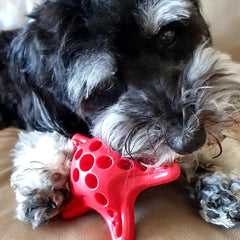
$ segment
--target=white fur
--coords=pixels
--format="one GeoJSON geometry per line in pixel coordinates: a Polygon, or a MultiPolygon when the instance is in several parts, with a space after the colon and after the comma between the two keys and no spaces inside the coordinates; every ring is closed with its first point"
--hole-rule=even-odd
{"type": "Polygon", "coordinates": [[[115,61],[112,55],[106,52],[96,52],[96,53],[89,55],[88,54],[80,56],[79,57],[72,69],[69,73],[68,91],[68,95],[70,99],[74,102],[78,101],[78,100],[83,92],[86,99],[92,91],[97,85],[106,81],[110,79],[114,75],[116,70],[114,67],[115,61]]]}
{"type": "MultiPolygon", "coordinates": [[[[157,166],[171,162],[173,162],[179,155],[173,151],[166,145],[159,141],[154,148],[150,148],[143,149],[150,144],[147,140],[146,133],[147,135],[147,127],[140,129],[135,135],[130,144],[131,156],[129,154],[125,146],[126,137],[131,131],[134,125],[134,123],[131,118],[124,114],[123,109],[121,113],[121,105],[113,105],[115,106],[109,107],[107,112],[104,111],[102,115],[101,114],[96,118],[95,122],[96,124],[92,131],[93,135],[99,135],[105,141],[114,149],[119,151],[121,148],[121,155],[124,157],[129,157],[133,156],[136,158],[140,157],[143,158],[145,154],[147,160],[151,156],[158,160],[156,164],[152,164],[152,167],[157,166]]],[[[154,130],[152,130],[152,134],[154,134],[154,130]]]]}
{"type": "Polygon", "coordinates": [[[230,174],[225,174],[219,171],[215,172],[213,175],[205,177],[202,181],[203,188],[200,195],[200,204],[202,208],[200,211],[201,216],[208,222],[218,225],[223,226],[226,228],[231,228],[235,226],[238,220],[239,216],[240,198],[239,199],[240,186],[239,173],[234,169],[230,174]],[[209,212],[215,213],[216,217],[210,217],[209,212]]]}
{"type": "Polygon", "coordinates": [[[137,18],[141,25],[147,35],[153,35],[157,34],[161,27],[171,22],[183,19],[186,19],[190,17],[190,11],[188,10],[191,5],[188,1],[178,0],[147,0],[143,3],[139,5],[139,9],[137,14],[137,18]]]}
{"type": "MultiPolygon", "coordinates": [[[[221,141],[221,136],[220,131],[224,130],[227,126],[223,124],[224,121],[229,122],[229,125],[234,122],[230,121],[233,116],[236,121],[240,121],[240,118],[238,110],[240,106],[239,96],[240,86],[240,65],[232,61],[229,55],[220,52],[211,47],[207,47],[207,42],[199,45],[195,51],[191,60],[183,75],[184,81],[189,83],[188,89],[185,89],[185,83],[182,87],[182,99],[189,105],[193,104],[198,110],[196,114],[190,118],[188,124],[190,129],[192,125],[194,130],[194,126],[199,127],[196,123],[203,112],[208,111],[216,112],[211,116],[207,115],[210,120],[211,118],[210,125],[211,130],[221,141]],[[216,121],[215,126],[211,122],[212,120],[216,121]],[[189,98],[193,102],[187,102],[189,98]],[[218,120],[220,124],[217,124],[218,120]]],[[[205,123],[205,127],[208,131],[208,123],[207,119],[204,119],[205,123]]]]}
{"type": "MultiPolygon", "coordinates": [[[[197,49],[195,51],[192,60],[190,64],[191,66],[187,70],[187,78],[189,83],[194,84],[199,80],[201,80],[200,83],[209,79],[218,73],[223,73],[227,75],[231,74],[231,81],[233,81],[240,82],[240,77],[239,79],[240,71],[240,65],[232,61],[231,57],[228,55],[221,52],[217,50],[212,47],[206,47],[206,43],[204,43],[199,45],[197,49]]],[[[218,79],[222,76],[217,76],[217,81],[223,80],[224,82],[224,79],[218,79]]]]}
{"type": "Polygon", "coordinates": [[[41,121],[42,126],[46,126],[47,129],[54,129],[54,128],[59,126],[57,122],[53,123],[56,124],[54,126],[50,116],[46,108],[45,107],[44,103],[32,92],[32,108],[34,109],[33,112],[37,112],[39,115],[39,120],[38,118],[39,124],[41,121]]]}
{"type": "MultiPolygon", "coordinates": [[[[34,228],[59,213],[64,200],[64,195],[55,190],[63,189],[69,191],[69,170],[73,152],[73,148],[70,141],[56,133],[42,133],[36,132],[20,133],[20,138],[15,148],[13,161],[14,169],[11,179],[11,184],[15,191],[18,204],[17,211],[18,219],[31,223],[34,228]],[[51,181],[56,173],[62,177],[56,182],[51,181]],[[55,205],[50,213],[48,204],[53,202],[55,205]]],[[[238,65],[232,62],[229,57],[203,44],[197,48],[183,78],[186,77],[190,86],[190,92],[183,91],[186,100],[189,92],[196,96],[194,103],[198,104],[197,98],[205,106],[199,106],[201,111],[217,108],[226,115],[227,111],[223,109],[222,104],[232,104],[228,101],[223,101],[223,97],[239,94],[239,87],[235,88],[234,82],[238,82],[240,74],[238,65]],[[216,94],[210,97],[206,94],[207,101],[203,101],[197,93],[200,88],[216,90],[216,94]]],[[[80,98],[87,98],[96,86],[110,80],[116,72],[114,57],[105,50],[90,55],[86,53],[81,55],[68,73],[69,80],[66,94],[75,102],[80,98]]],[[[161,27],[171,22],[189,18],[192,5],[190,1],[176,0],[148,0],[139,5],[138,12],[136,16],[145,33],[152,35],[157,34],[161,27]]],[[[129,153],[125,147],[126,138],[135,126],[134,120],[121,108],[121,104],[117,104],[109,108],[95,119],[93,134],[99,135],[124,157],[129,157],[129,153]]],[[[149,129],[145,126],[139,129],[130,142],[130,151],[134,158],[145,157],[150,158],[155,156],[158,160],[157,165],[168,163],[180,156],[172,151],[160,137],[159,129],[150,129],[149,133],[154,141],[154,147],[148,140],[147,134],[149,129]]],[[[23,15],[32,9],[32,4],[38,1],[18,0],[19,8],[15,2],[0,0],[0,4],[5,4],[0,6],[0,29],[12,29],[21,26],[26,20],[23,15]],[[21,10],[16,14],[15,9],[21,10]]],[[[208,202],[200,198],[203,217],[208,221],[230,227],[234,226],[234,220],[229,218],[228,210],[233,211],[239,202],[238,196],[236,201],[227,210],[221,205],[215,214],[220,214],[217,222],[207,218],[208,202]]],[[[227,178],[227,183],[239,178],[239,176],[228,177],[222,174],[203,179],[208,185],[222,185],[227,178]]],[[[43,106],[37,99],[33,98],[33,107],[40,108],[41,121],[47,124],[50,122],[43,106]]],[[[236,182],[229,191],[234,193],[240,190],[240,184],[236,182]]],[[[224,198],[224,194],[219,197],[217,191],[205,192],[220,198],[224,198]]],[[[192,165],[194,171],[198,159],[192,165]]],[[[144,93],[140,91],[139,92],[144,100],[144,93]]]]}
{"type": "MultiPolygon", "coordinates": [[[[31,194],[35,193],[37,197],[38,192],[45,191],[50,199],[52,194],[57,207],[55,212],[53,212],[54,215],[58,213],[61,201],[63,201],[62,196],[56,196],[53,194],[54,188],[58,185],[62,188],[67,183],[66,180],[69,176],[70,163],[72,158],[73,146],[69,140],[56,133],[44,133],[33,131],[34,132],[20,133],[19,139],[13,152],[13,173],[11,177],[11,186],[15,189],[16,199],[18,203],[18,206],[16,210],[17,218],[22,221],[29,221],[26,219],[26,206],[31,194]],[[58,183],[52,183],[51,178],[55,172],[61,174],[62,178],[58,183]]],[[[38,206],[40,210],[35,213],[34,217],[31,221],[33,227],[37,227],[41,221],[45,220],[45,206],[38,206]]],[[[47,216],[52,218],[52,215],[47,216]]]]}

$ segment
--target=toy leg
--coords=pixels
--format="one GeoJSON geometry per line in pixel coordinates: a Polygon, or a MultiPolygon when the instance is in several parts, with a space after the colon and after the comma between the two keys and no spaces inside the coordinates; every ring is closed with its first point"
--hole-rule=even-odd
{"type": "Polygon", "coordinates": [[[134,207],[135,199],[131,198],[133,199],[128,199],[128,201],[123,204],[118,216],[112,218],[110,222],[105,219],[107,221],[110,232],[111,236],[113,240],[133,240],[134,238],[135,227],[134,220],[134,207]]]}
{"type": "Polygon", "coordinates": [[[14,169],[11,178],[11,184],[15,191],[18,204],[16,211],[17,217],[20,220],[31,224],[33,228],[34,228],[47,221],[58,214],[63,206],[66,204],[70,197],[69,174],[73,150],[72,142],[57,133],[44,133],[33,131],[34,132],[22,133],[20,134],[18,143],[16,145],[13,154],[13,163],[14,169]]]}

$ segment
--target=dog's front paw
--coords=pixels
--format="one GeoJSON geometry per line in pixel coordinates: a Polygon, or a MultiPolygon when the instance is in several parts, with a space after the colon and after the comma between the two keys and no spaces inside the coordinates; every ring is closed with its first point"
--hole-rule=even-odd
{"type": "Polygon", "coordinates": [[[49,191],[43,190],[22,189],[21,191],[17,190],[16,192],[18,204],[16,211],[17,218],[21,221],[31,224],[32,227],[35,228],[42,224],[46,223],[50,219],[54,217],[59,214],[63,206],[66,204],[65,199],[69,199],[70,193],[64,189],[51,191],[49,188],[49,191]]]}
{"type": "Polygon", "coordinates": [[[195,185],[195,196],[201,208],[200,213],[203,218],[208,222],[221,226],[228,228],[231,228],[239,225],[240,221],[240,176],[235,172],[230,173],[232,174],[227,175],[221,172],[217,172],[210,176],[201,176],[197,181],[195,185]]]}
{"type": "Polygon", "coordinates": [[[20,134],[18,143],[16,145],[14,151],[13,166],[14,164],[13,172],[11,178],[11,185],[14,189],[16,194],[16,198],[18,205],[16,211],[17,218],[24,222],[30,223],[34,228],[46,222],[50,219],[59,214],[61,210],[67,203],[71,195],[69,179],[71,161],[73,153],[73,149],[72,145],[68,140],[56,133],[50,133],[31,132],[20,134]]]}

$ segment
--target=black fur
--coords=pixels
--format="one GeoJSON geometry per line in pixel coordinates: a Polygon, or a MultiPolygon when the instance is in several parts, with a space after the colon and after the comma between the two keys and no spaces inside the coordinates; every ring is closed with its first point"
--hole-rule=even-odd
{"type": "MultiPolygon", "coordinates": [[[[35,131],[20,135],[20,139],[15,149],[14,164],[15,168],[11,180],[12,185],[16,190],[18,204],[17,215],[20,220],[31,223],[34,228],[60,211],[70,195],[69,182],[69,169],[72,151],[66,147],[68,140],[61,136],[71,137],[75,133],[98,135],[124,157],[129,157],[150,164],[154,158],[158,164],[165,164],[174,161],[180,161],[189,170],[194,171],[189,162],[194,162],[200,148],[207,145],[219,144],[224,138],[222,131],[240,121],[239,110],[239,99],[240,85],[237,81],[240,76],[239,66],[231,61],[229,57],[215,50],[211,45],[211,37],[207,26],[201,14],[199,0],[187,0],[171,1],[165,0],[131,0],[46,0],[29,15],[29,22],[16,32],[4,32],[0,34],[0,87],[1,127],[16,123],[20,126],[35,131]],[[45,146],[40,144],[44,157],[38,156],[42,168],[33,164],[37,161],[33,158],[36,148],[39,154],[38,141],[45,141],[46,137],[53,144],[54,156],[49,155],[49,163],[45,163],[45,146]],[[39,185],[31,184],[25,179],[35,173],[39,185]],[[51,180],[55,173],[61,180],[58,185],[51,180]],[[164,10],[166,19],[160,19],[156,11],[161,15],[164,10]],[[63,198],[56,209],[58,196],[63,198]],[[53,169],[44,175],[51,164],[53,169]],[[67,194],[54,190],[65,189],[67,194]],[[18,162],[28,161],[26,165],[18,162]]],[[[208,221],[227,227],[232,227],[239,222],[239,200],[237,196],[228,204],[235,193],[231,183],[226,187],[222,184],[227,177],[217,178],[216,183],[202,174],[203,178],[199,177],[195,190],[196,197],[201,205],[203,217],[208,221]],[[205,196],[208,189],[220,203],[213,207],[212,197],[205,196]],[[231,192],[225,197],[225,189],[231,192]],[[229,206],[233,206],[233,211],[228,211],[229,206]]],[[[191,172],[189,180],[195,175],[191,172]]],[[[238,179],[237,175],[231,179],[238,179]]]]}
{"type": "MultiPolygon", "coordinates": [[[[12,41],[9,53],[8,63],[4,55],[4,71],[1,75],[1,86],[3,86],[1,104],[10,107],[18,116],[27,128],[42,131],[57,131],[67,136],[80,131],[86,134],[87,130],[86,124],[91,127],[93,118],[99,110],[115,103],[124,91],[131,85],[138,89],[146,88],[146,77],[148,82],[147,91],[158,88],[161,92],[163,88],[168,90],[159,94],[162,103],[167,103],[176,96],[175,86],[179,84],[176,79],[179,71],[183,71],[183,68],[174,69],[174,65],[178,65],[180,61],[185,61],[191,56],[192,52],[204,35],[209,39],[209,33],[204,22],[198,10],[194,10],[191,19],[180,22],[172,22],[170,27],[176,30],[178,37],[177,43],[172,47],[167,49],[160,46],[157,37],[147,38],[143,35],[132,14],[136,9],[136,1],[85,1],[73,0],[69,1],[60,0],[56,1],[47,1],[36,9],[29,17],[32,21],[19,31],[17,35],[12,41]],[[114,76],[115,87],[107,92],[97,88],[88,99],[81,99],[77,102],[72,103],[66,93],[67,72],[71,64],[78,59],[79,54],[86,52],[102,51],[104,49],[115,55],[117,71],[114,76]],[[156,75],[163,76],[170,80],[157,84],[154,80],[156,75]],[[9,67],[10,77],[7,77],[5,65],[9,67]],[[99,99],[104,99],[100,104],[99,99]]],[[[174,101],[167,106],[170,110],[169,114],[178,114],[179,118],[182,118],[175,106],[174,101]]],[[[157,106],[156,115],[161,111],[165,111],[161,106],[157,106]]],[[[3,49],[7,55],[9,47],[3,49]]],[[[4,33],[3,33],[0,41],[4,41],[4,33]]]]}
{"type": "Polygon", "coordinates": [[[10,31],[8,32],[2,32],[0,36],[0,90],[1,94],[0,95],[0,128],[2,128],[6,127],[10,125],[16,125],[19,127],[24,127],[24,124],[20,117],[16,114],[18,106],[19,101],[20,103],[20,98],[16,93],[15,89],[12,84],[9,84],[11,80],[10,79],[8,70],[9,62],[7,56],[10,47],[10,43],[17,33],[16,31],[10,31]]]}

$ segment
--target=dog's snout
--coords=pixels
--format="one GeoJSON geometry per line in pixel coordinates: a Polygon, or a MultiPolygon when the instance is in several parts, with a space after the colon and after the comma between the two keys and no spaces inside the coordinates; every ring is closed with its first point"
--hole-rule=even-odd
{"type": "Polygon", "coordinates": [[[189,154],[199,149],[205,143],[206,139],[206,134],[205,130],[203,126],[202,126],[197,129],[197,130],[190,134],[188,133],[184,133],[181,131],[177,131],[169,138],[167,142],[171,149],[178,153],[182,155],[189,154]]]}

